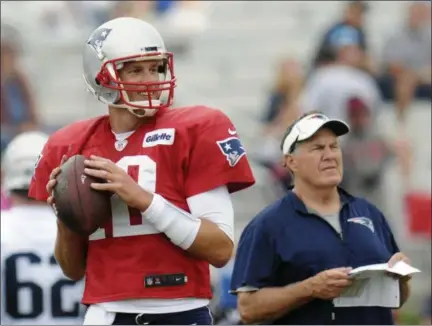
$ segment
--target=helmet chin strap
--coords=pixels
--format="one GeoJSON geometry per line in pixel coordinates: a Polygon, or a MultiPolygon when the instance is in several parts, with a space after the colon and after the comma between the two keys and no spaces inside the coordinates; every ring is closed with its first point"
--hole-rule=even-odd
{"type": "MultiPolygon", "coordinates": [[[[154,116],[156,114],[157,110],[155,109],[141,109],[126,105],[129,112],[138,117],[141,118],[154,116]]],[[[139,101],[135,102],[131,102],[131,103],[139,105],[144,105],[147,103],[148,105],[148,101],[139,101]]]]}
{"type": "MultiPolygon", "coordinates": [[[[122,109],[126,109],[131,113],[136,116],[140,118],[149,117],[153,116],[157,111],[157,109],[149,109],[141,108],[143,109],[138,108],[125,104],[110,104],[111,107],[122,109]]],[[[132,103],[138,105],[148,106],[150,102],[146,101],[133,101],[129,103],[132,103]]],[[[159,105],[160,101],[158,100],[154,100],[156,101],[152,101],[152,104],[159,105]]]]}
{"type": "MultiPolygon", "coordinates": [[[[140,118],[142,118],[152,116],[156,113],[157,109],[151,109],[137,108],[127,104],[119,104],[124,108],[125,108],[134,115],[140,118]]],[[[151,102],[147,101],[130,101],[126,91],[121,91],[124,99],[129,103],[130,103],[141,106],[149,106],[151,102]]],[[[161,101],[157,100],[152,100],[152,104],[155,105],[159,106],[161,101]]]]}

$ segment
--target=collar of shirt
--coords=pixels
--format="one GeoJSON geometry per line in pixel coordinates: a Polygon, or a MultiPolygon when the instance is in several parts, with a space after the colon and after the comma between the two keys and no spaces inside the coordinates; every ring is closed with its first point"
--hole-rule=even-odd
{"type": "MultiPolygon", "coordinates": [[[[289,190],[287,195],[286,196],[286,197],[292,204],[295,210],[304,215],[310,215],[310,212],[301,199],[292,191],[293,187],[293,185],[289,190]]],[[[354,197],[342,188],[338,187],[338,192],[341,198],[342,206],[349,205],[353,200],[354,202],[355,197],[354,197]]]]}

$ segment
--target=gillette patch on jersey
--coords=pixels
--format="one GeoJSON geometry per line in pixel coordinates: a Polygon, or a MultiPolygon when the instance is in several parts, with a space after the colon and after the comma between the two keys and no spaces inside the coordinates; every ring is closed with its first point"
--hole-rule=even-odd
{"type": "Polygon", "coordinates": [[[164,129],[159,129],[149,132],[145,134],[142,147],[152,147],[158,145],[171,145],[174,143],[175,135],[175,129],[173,128],[168,128],[164,129]]]}
{"type": "Polygon", "coordinates": [[[184,273],[181,273],[177,274],[165,274],[157,275],[145,276],[145,286],[146,288],[157,287],[172,286],[183,285],[187,283],[187,277],[184,273]]]}
{"type": "Polygon", "coordinates": [[[230,137],[220,141],[217,141],[217,144],[220,149],[231,167],[234,167],[246,153],[246,152],[240,141],[240,139],[236,137],[230,137]]]}

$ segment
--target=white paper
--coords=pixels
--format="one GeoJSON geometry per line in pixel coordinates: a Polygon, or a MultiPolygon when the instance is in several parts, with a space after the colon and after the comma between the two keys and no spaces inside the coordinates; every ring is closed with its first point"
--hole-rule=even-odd
{"type": "Polygon", "coordinates": [[[396,274],[403,276],[405,276],[421,272],[418,269],[413,267],[402,261],[398,261],[394,266],[390,268],[390,267],[387,268],[387,272],[393,273],[396,274]]]}
{"type": "Polygon", "coordinates": [[[350,273],[353,279],[353,284],[344,291],[341,296],[333,300],[335,307],[371,306],[377,306],[391,308],[398,308],[400,305],[400,291],[399,280],[388,275],[388,273],[396,274],[401,276],[405,276],[420,272],[421,271],[409,265],[404,262],[400,261],[391,268],[389,268],[387,263],[383,264],[377,264],[362,266],[352,270],[350,273]]]}

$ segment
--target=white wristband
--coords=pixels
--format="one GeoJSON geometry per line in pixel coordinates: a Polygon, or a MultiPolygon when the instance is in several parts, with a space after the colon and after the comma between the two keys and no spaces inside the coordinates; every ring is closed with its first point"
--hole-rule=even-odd
{"type": "Polygon", "coordinates": [[[191,246],[197,235],[202,221],[198,218],[195,218],[185,211],[173,205],[158,194],[153,194],[153,199],[147,210],[141,213],[142,217],[149,222],[159,231],[165,233],[168,238],[176,245],[185,250],[191,246]]]}

